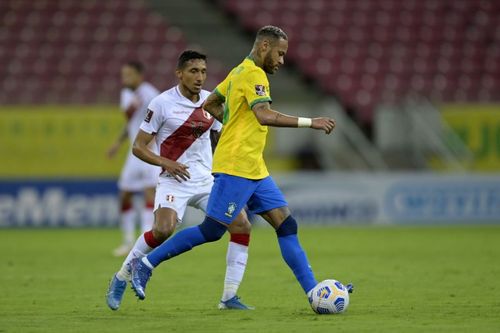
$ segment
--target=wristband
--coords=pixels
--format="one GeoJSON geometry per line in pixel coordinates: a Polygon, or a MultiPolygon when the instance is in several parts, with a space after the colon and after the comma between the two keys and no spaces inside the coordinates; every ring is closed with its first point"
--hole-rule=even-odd
{"type": "Polygon", "coordinates": [[[308,128],[312,126],[312,119],[310,118],[298,117],[298,127],[301,128],[308,128]]]}

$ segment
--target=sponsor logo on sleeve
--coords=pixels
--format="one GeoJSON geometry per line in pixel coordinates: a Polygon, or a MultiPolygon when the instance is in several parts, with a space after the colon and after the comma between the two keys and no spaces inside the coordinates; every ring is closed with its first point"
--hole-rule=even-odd
{"type": "Polygon", "coordinates": [[[266,89],[264,85],[255,85],[255,91],[258,96],[265,96],[266,94],[266,89]]]}
{"type": "Polygon", "coordinates": [[[148,110],[148,111],[144,120],[145,122],[150,123],[151,120],[153,115],[153,111],[149,109],[148,110]]]}

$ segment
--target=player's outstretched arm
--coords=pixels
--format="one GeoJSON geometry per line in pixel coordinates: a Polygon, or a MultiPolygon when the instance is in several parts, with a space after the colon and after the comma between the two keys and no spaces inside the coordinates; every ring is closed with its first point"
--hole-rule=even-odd
{"type": "Polygon", "coordinates": [[[125,141],[127,139],[128,133],[127,125],[124,125],[124,126],[119,136],[112,146],[109,148],[107,154],[109,158],[113,158],[119,150],[121,146],[125,141]]]}
{"type": "Polygon", "coordinates": [[[253,106],[252,110],[260,124],[264,126],[283,127],[290,127],[294,128],[299,127],[309,127],[314,129],[323,130],[326,134],[330,134],[335,127],[336,124],[334,119],[321,117],[319,118],[305,118],[286,115],[271,109],[269,102],[261,102],[263,103],[258,103],[253,106]]]}
{"type": "Polygon", "coordinates": [[[148,147],[154,136],[153,134],[150,134],[140,129],[133,144],[132,151],[135,156],[147,163],[154,165],[160,166],[164,169],[174,178],[179,182],[185,181],[191,177],[188,171],[188,166],[185,165],[160,156],[152,152],[148,147]]]}
{"type": "Polygon", "coordinates": [[[213,92],[208,97],[205,101],[203,105],[203,109],[208,112],[216,119],[220,122],[222,123],[223,122],[224,110],[223,105],[225,101],[223,97],[213,92]]]}

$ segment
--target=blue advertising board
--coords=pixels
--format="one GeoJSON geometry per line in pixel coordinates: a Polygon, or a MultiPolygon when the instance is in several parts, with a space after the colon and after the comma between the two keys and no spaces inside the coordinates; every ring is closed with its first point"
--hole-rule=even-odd
{"type": "Polygon", "coordinates": [[[26,226],[39,227],[50,227],[67,226],[71,227],[108,226],[117,225],[119,213],[116,180],[78,180],[67,179],[63,180],[0,180],[0,227],[22,227],[26,226]]]}
{"type": "MultiPolygon", "coordinates": [[[[500,223],[500,176],[495,174],[483,175],[473,174],[448,175],[407,173],[401,174],[347,173],[333,173],[317,174],[295,173],[275,177],[289,204],[291,211],[301,224],[343,224],[366,223],[380,224],[397,223],[427,224],[436,223],[465,223],[469,224],[486,223],[500,223]]],[[[119,219],[118,192],[115,179],[67,180],[0,180],[0,227],[96,227],[117,226],[119,219]]],[[[190,210],[184,220],[184,224],[198,223],[203,219],[202,212],[190,210]]]]}

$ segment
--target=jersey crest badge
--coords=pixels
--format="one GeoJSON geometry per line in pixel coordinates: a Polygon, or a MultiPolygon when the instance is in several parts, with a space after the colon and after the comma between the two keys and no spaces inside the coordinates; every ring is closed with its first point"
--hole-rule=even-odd
{"type": "Polygon", "coordinates": [[[260,96],[265,96],[266,94],[266,90],[264,85],[255,85],[255,90],[257,95],[260,96]]]}
{"type": "Polygon", "coordinates": [[[206,111],[203,109],[203,115],[206,119],[210,120],[212,118],[211,114],[206,111]]]}
{"type": "Polygon", "coordinates": [[[230,202],[228,206],[227,211],[225,214],[227,216],[232,218],[234,216],[232,216],[234,212],[235,211],[237,206],[236,203],[232,202],[230,202]]]}

